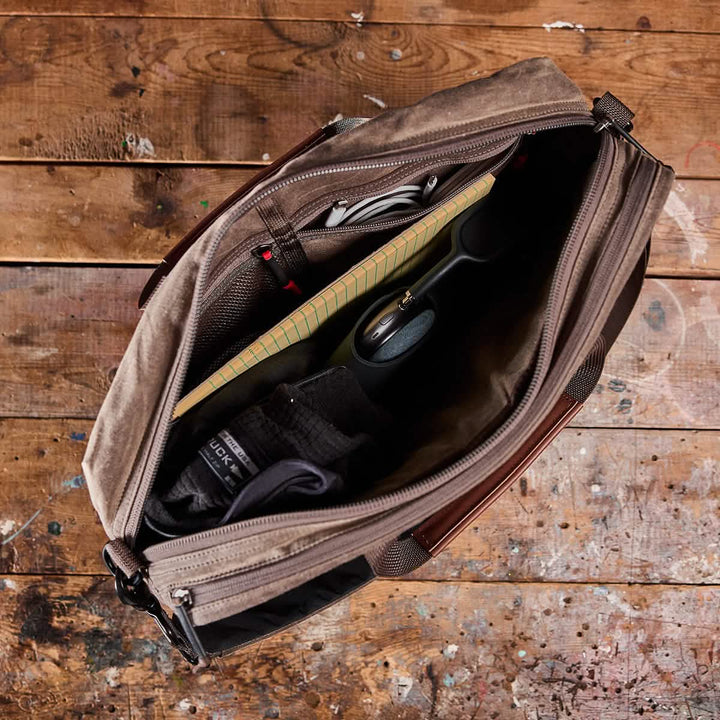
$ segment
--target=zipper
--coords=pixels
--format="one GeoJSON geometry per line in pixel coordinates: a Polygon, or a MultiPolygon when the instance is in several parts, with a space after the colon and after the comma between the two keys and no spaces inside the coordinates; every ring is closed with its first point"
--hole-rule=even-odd
{"type": "MultiPolygon", "coordinates": [[[[627,252],[628,244],[617,242],[623,237],[632,239],[644,211],[660,165],[642,154],[639,158],[630,180],[630,188],[625,198],[620,215],[615,222],[598,260],[597,268],[589,282],[593,289],[583,303],[593,313],[592,318],[578,318],[578,326],[588,333],[597,320],[597,308],[602,307],[609,281],[614,275],[627,252]]],[[[259,568],[247,573],[241,573],[222,579],[196,583],[193,588],[198,605],[206,605],[271,582],[285,576],[283,563],[274,563],[274,567],[259,568]]],[[[432,479],[442,477],[448,473],[457,474],[472,464],[489,448],[490,439],[460,460],[456,465],[462,465],[462,469],[454,473],[452,466],[424,480],[423,485],[432,479]]],[[[600,185],[599,181],[593,183],[585,198],[593,199],[600,185]]],[[[358,544],[358,537],[344,537],[346,543],[358,544]]],[[[598,167],[597,179],[603,169],[602,161],[598,167]]],[[[560,317],[562,308],[558,308],[555,318],[560,317]]],[[[296,564],[298,573],[304,569],[296,564]]],[[[323,554],[327,555],[327,548],[323,548],[323,554]]],[[[181,544],[176,540],[164,546],[176,543],[181,544]]],[[[524,397],[523,402],[527,399],[529,392],[524,397]]]]}
{"type": "MultiPolygon", "coordinates": [[[[363,231],[369,232],[401,225],[421,218],[441,205],[447,200],[450,195],[460,194],[480,178],[476,175],[455,187],[452,187],[450,192],[446,197],[439,199],[417,211],[403,216],[376,222],[345,226],[300,230],[297,234],[298,238],[328,234],[349,233],[363,231]]],[[[500,173],[512,159],[523,138],[519,136],[505,151],[501,159],[488,168],[482,171],[481,175],[500,173]]],[[[437,176],[430,176],[435,178],[435,185],[437,182],[437,176]]],[[[347,199],[341,202],[347,203],[347,199]]]]}
{"type": "MultiPolygon", "coordinates": [[[[368,222],[360,225],[342,226],[300,230],[295,234],[299,240],[309,237],[323,236],[329,234],[349,234],[363,232],[368,233],[388,228],[397,227],[420,218],[442,204],[442,199],[413,213],[384,221],[368,222]]],[[[242,242],[225,256],[223,270],[213,271],[208,280],[208,286],[202,297],[201,313],[205,313],[232,282],[232,274],[245,264],[248,259],[244,254],[248,246],[242,242]]],[[[498,173],[512,157],[522,138],[518,137],[514,142],[504,144],[498,149],[493,148],[493,152],[505,153],[499,162],[488,168],[485,173],[498,173]]],[[[406,178],[410,175],[417,175],[425,169],[438,167],[438,162],[418,162],[410,164],[400,177],[406,178]]],[[[337,215],[341,215],[350,201],[346,198],[336,201],[333,207],[337,215]]],[[[291,221],[296,224],[305,222],[308,212],[298,217],[302,210],[295,213],[291,221]]],[[[453,189],[450,194],[454,194],[472,185],[471,180],[457,188],[453,189]]],[[[349,196],[353,202],[365,198],[366,192],[349,196]]],[[[484,156],[466,162],[480,162],[484,156]]],[[[252,244],[254,239],[249,237],[246,244],[252,244]]],[[[262,243],[260,247],[269,247],[268,243],[262,243]]],[[[260,233],[265,238],[268,233],[260,233]]],[[[452,153],[449,158],[459,153],[452,153]]],[[[398,177],[397,182],[402,182],[398,177]]]]}
{"type": "MultiPolygon", "coordinates": [[[[182,390],[182,384],[190,359],[190,353],[198,323],[198,309],[210,271],[210,261],[219,243],[236,219],[273,193],[283,188],[309,178],[352,171],[397,166],[410,162],[406,154],[399,158],[380,161],[330,166],[300,173],[270,185],[246,202],[229,209],[216,228],[212,224],[207,230],[214,233],[213,241],[199,270],[190,311],[191,317],[179,352],[180,356],[172,379],[158,410],[160,416],[149,441],[150,449],[142,467],[137,472],[138,480],[132,490],[132,498],[129,502],[129,512],[123,522],[118,536],[134,541],[138,533],[146,499],[157,473],[171,424],[173,411],[182,390]]],[[[504,125],[502,130],[481,132],[485,139],[472,143],[466,144],[451,151],[433,153],[418,157],[423,160],[438,159],[487,146],[530,132],[537,132],[574,126],[595,124],[592,114],[587,111],[567,111],[565,119],[550,116],[548,119],[522,120],[513,125],[504,125]]],[[[240,243],[239,247],[247,248],[248,242],[240,243]]]]}
{"type": "Polygon", "coordinates": [[[522,399],[506,422],[490,437],[479,446],[455,463],[413,484],[411,488],[403,488],[380,497],[320,510],[277,514],[253,518],[230,525],[175,539],[159,544],[164,550],[176,550],[202,539],[221,538],[228,533],[235,533],[243,529],[255,529],[269,523],[300,521],[313,522],[326,519],[328,514],[341,508],[349,513],[355,510],[380,511],[401,503],[427,491],[440,480],[446,480],[458,474],[475,463],[477,459],[493,447],[506,433],[511,431],[541,383],[545,365],[549,363],[555,335],[549,336],[549,331],[564,309],[564,305],[556,310],[555,305],[564,300],[564,279],[572,269],[569,265],[569,256],[574,255],[580,238],[584,237],[591,215],[589,211],[594,204],[599,190],[604,187],[610,170],[613,140],[604,133],[592,179],[581,201],[581,206],[569,231],[554,273],[545,313],[535,372],[522,399]]]}
{"type": "Polygon", "coordinates": [[[193,597],[190,591],[186,588],[178,588],[172,592],[171,596],[173,601],[174,615],[178,620],[185,634],[187,640],[197,657],[196,664],[200,667],[207,667],[209,663],[208,654],[204,647],[190,618],[187,610],[193,606],[193,597]]]}
{"type": "Polygon", "coordinates": [[[262,260],[264,264],[271,272],[283,290],[291,292],[296,295],[301,295],[302,291],[296,283],[285,271],[276,258],[270,244],[265,244],[254,248],[251,252],[262,260]]]}

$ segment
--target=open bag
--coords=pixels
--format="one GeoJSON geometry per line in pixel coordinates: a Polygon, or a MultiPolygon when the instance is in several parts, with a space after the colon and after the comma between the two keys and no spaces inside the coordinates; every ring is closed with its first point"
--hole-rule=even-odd
{"type": "Polygon", "coordinates": [[[581,92],[548,58],[520,62],[491,76],[437,93],[409,107],[386,111],[374,119],[348,119],[330,123],[256,176],[193,229],[156,269],[140,300],[144,311],[93,429],[83,466],[91,497],[109,539],[103,553],[121,600],[151,614],[167,637],[190,662],[201,664],[299,621],[375,578],[407,574],[437,554],[515,480],[578,412],[600,378],[603,362],[638,297],[647,262],[650,234],[672,184],[673,173],[630,136],[632,113],[608,92],[589,110],[581,92]]]}

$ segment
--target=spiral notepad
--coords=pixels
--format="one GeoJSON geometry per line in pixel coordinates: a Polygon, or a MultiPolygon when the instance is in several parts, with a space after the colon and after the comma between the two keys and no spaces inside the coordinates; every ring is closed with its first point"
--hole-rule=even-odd
{"type": "Polygon", "coordinates": [[[402,232],[395,238],[349,270],[337,280],[312,297],[271,329],[263,334],[221,368],[193,389],[178,402],[173,417],[177,418],[218,389],[258,363],[288,347],[309,337],[333,315],[352,301],[390,277],[406,272],[414,265],[413,260],[448,223],[472,204],[486,195],[491,189],[495,177],[487,174],[402,232]]]}

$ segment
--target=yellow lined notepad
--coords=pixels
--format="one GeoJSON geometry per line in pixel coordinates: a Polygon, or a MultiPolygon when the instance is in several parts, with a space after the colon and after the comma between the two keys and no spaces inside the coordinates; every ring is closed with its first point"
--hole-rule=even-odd
{"type": "Polygon", "coordinates": [[[196,387],[178,402],[173,417],[177,418],[218,389],[258,363],[288,347],[309,337],[333,315],[345,306],[389,277],[406,271],[413,265],[412,261],[447,224],[469,206],[486,195],[491,188],[495,178],[489,173],[411,226],[381,248],[356,265],[285,318],[270,330],[262,335],[212,375],[196,387]]]}

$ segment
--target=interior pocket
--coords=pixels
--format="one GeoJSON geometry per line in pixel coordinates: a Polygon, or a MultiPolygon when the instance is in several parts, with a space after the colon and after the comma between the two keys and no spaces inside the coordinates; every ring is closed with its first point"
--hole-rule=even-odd
{"type": "Polygon", "coordinates": [[[290,216],[289,222],[304,251],[303,273],[299,272],[293,257],[286,256],[267,230],[258,230],[246,241],[255,251],[240,261],[232,253],[223,257],[223,269],[217,268],[211,273],[207,291],[202,303],[197,337],[185,380],[185,391],[189,390],[239,352],[264,330],[275,323],[297,306],[300,298],[283,290],[277,275],[261,257],[260,249],[268,248],[282,272],[302,288],[304,297],[309,297],[410,225],[439,206],[451,195],[489,172],[499,172],[513,156],[519,140],[504,142],[490,157],[464,162],[414,162],[394,170],[378,180],[319,194],[290,216]],[[383,220],[374,219],[359,225],[325,228],[322,221],[338,198],[354,203],[403,185],[424,185],[434,175],[438,180],[436,187],[423,206],[383,220]]]}
{"type": "MultiPolygon", "coordinates": [[[[490,194],[482,201],[486,220],[481,231],[506,240],[507,251],[489,265],[469,263],[454,270],[450,281],[442,282],[433,300],[436,331],[379,393],[373,391],[371,401],[392,420],[382,433],[383,451],[388,460],[383,469],[371,472],[361,481],[346,483],[341,494],[332,498],[332,504],[351,502],[388,493],[412,483],[460,458],[503,424],[524,395],[535,361],[552,279],[599,148],[599,138],[586,126],[549,131],[525,138],[512,161],[498,176],[490,194]]],[[[364,233],[361,227],[306,235],[302,243],[320,288],[362,257],[399,232],[400,225],[364,233]]],[[[291,383],[298,374],[318,372],[330,362],[333,347],[351,330],[364,310],[379,297],[376,292],[347,309],[305,347],[304,361],[283,377],[291,383]]],[[[449,251],[447,236],[414,272],[395,286],[382,288],[383,292],[401,292],[449,251]]],[[[272,375],[273,364],[267,359],[248,371],[247,383],[256,388],[270,388],[282,374],[272,375]],[[273,381],[254,383],[251,373],[257,378],[268,372],[273,381]]],[[[260,398],[245,397],[230,407],[228,414],[205,412],[207,433],[218,431],[229,418],[260,398]]],[[[166,492],[180,472],[166,455],[162,477],[153,493],[166,492]]],[[[199,442],[208,440],[178,432],[169,447],[196,451],[199,442]]],[[[256,320],[255,331],[265,330],[279,319],[265,309],[256,320]]],[[[253,278],[260,268],[250,265],[245,271],[253,278]]],[[[225,387],[242,387],[243,375],[225,387]]],[[[332,402],[344,403],[343,393],[336,393],[332,402]]]]}

